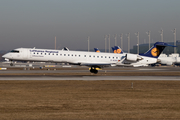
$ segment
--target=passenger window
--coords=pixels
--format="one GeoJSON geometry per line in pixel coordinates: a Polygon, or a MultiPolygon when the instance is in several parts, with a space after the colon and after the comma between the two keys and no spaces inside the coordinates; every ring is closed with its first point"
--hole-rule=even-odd
{"type": "Polygon", "coordinates": [[[100,57],[103,58],[103,56],[100,57]]]}
{"type": "Polygon", "coordinates": [[[91,55],[88,56],[91,57],[91,55]]]}
{"type": "Polygon", "coordinates": [[[110,56],[109,58],[111,58],[110,56]]]}
{"type": "Polygon", "coordinates": [[[86,57],[86,55],[83,56],[86,57]]]}
{"type": "Polygon", "coordinates": [[[99,56],[96,57],[99,58],[99,56]]]}
{"type": "Polygon", "coordinates": [[[66,56],[66,54],[63,55],[66,56]]]}

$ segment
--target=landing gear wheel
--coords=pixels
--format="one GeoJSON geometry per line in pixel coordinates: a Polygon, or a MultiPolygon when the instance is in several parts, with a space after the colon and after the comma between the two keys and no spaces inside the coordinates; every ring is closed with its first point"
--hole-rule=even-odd
{"type": "Polygon", "coordinates": [[[98,70],[96,70],[95,69],[94,74],[97,74],[98,72],[98,70]]]}
{"type": "Polygon", "coordinates": [[[13,63],[10,63],[10,66],[13,66],[13,63]]]}
{"type": "Polygon", "coordinates": [[[98,73],[98,70],[94,69],[90,69],[90,72],[96,74],[98,73]]]}

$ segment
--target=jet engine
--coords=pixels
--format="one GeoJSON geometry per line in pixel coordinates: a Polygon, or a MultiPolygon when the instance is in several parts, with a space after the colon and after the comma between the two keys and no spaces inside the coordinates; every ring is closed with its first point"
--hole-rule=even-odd
{"type": "Polygon", "coordinates": [[[126,60],[131,61],[137,61],[143,59],[141,57],[135,54],[126,54],[126,60]]]}

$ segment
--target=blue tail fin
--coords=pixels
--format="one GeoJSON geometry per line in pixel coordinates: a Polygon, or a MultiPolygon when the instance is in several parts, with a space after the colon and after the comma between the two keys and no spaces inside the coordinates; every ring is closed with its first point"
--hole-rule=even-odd
{"type": "Polygon", "coordinates": [[[99,52],[101,51],[97,48],[94,48],[95,52],[99,52]]]}
{"type": "Polygon", "coordinates": [[[147,52],[143,54],[138,54],[140,55],[149,57],[158,58],[159,56],[166,46],[168,46],[177,47],[172,45],[171,45],[167,43],[161,42],[156,42],[147,52]]]}
{"type": "Polygon", "coordinates": [[[118,46],[114,46],[114,49],[113,47],[111,48],[115,50],[112,51],[115,53],[121,54],[124,53],[120,47],[118,46]]]}
{"type": "Polygon", "coordinates": [[[115,53],[115,48],[113,47],[111,47],[113,52],[115,53]]]}

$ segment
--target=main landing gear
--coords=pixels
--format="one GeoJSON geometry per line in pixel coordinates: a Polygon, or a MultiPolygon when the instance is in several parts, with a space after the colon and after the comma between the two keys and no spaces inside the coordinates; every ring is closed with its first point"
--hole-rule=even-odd
{"type": "Polygon", "coordinates": [[[91,66],[90,72],[96,74],[98,73],[98,69],[97,71],[96,68],[92,68],[91,66]]]}
{"type": "Polygon", "coordinates": [[[13,66],[13,61],[11,61],[10,66],[13,66]]]}

